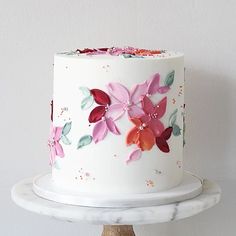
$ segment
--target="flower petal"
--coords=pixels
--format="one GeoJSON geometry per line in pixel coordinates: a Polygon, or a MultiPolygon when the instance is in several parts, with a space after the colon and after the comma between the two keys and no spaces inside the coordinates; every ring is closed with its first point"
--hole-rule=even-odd
{"type": "Polygon", "coordinates": [[[137,126],[138,128],[142,123],[142,121],[138,118],[130,118],[131,122],[137,126]]]}
{"type": "Polygon", "coordinates": [[[158,119],[162,118],[166,111],[167,101],[167,97],[164,97],[155,107],[155,113],[157,113],[158,119]]]}
{"type": "Polygon", "coordinates": [[[109,95],[103,91],[99,89],[91,89],[90,91],[93,96],[96,103],[100,105],[110,105],[111,102],[110,99],[109,95]]]}
{"type": "Polygon", "coordinates": [[[125,114],[124,105],[120,103],[116,103],[118,104],[113,104],[109,106],[107,111],[106,113],[106,117],[110,118],[108,117],[110,117],[114,120],[118,120],[120,118],[125,114]]]}
{"type": "Polygon", "coordinates": [[[139,103],[141,101],[142,97],[146,95],[148,91],[148,83],[146,80],[144,83],[135,85],[131,90],[130,95],[131,93],[131,101],[135,104],[139,103]]]}
{"type": "Polygon", "coordinates": [[[127,135],[126,140],[126,144],[129,145],[137,143],[139,138],[139,129],[136,127],[135,127],[131,129],[127,135]]]}
{"type": "Polygon", "coordinates": [[[158,92],[160,80],[160,75],[161,74],[157,73],[156,74],[155,73],[149,82],[148,87],[148,94],[152,95],[158,92]]]}
{"type": "Polygon", "coordinates": [[[161,137],[165,139],[166,140],[168,140],[170,138],[173,128],[171,127],[166,128],[163,132],[162,131],[161,137]]]}
{"type": "Polygon", "coordinates": [[[169,146],[167,142],[164,138],[160,137],[157,137],[156,140],[156,144],[161,151],[167,153],[170,151],[169,146]]]}
{"type": "Polygon", "coordinates": [[[150,122],[151,118],[148,114],[143,115],[140,119],[142,122],[143,123],[149,124],[148,123],[150,122]]]}
{"type": "Polygon", "coordinates": [[[109,83],[107,86],[109,93],[113,98],[117,101],[121,103],[127,103],[130,99],[130,95],[128,89],[124,86],[119,83],[109,83]]]}
{"type": "Polygon", "coordinates": [[[156,137],[162,136],[161,135],[164,130],[164,126],[162,122],[158,119],[151,119],[149,123],[148,122],[148,127],[152,130],[155,136],[156,137]]]}
{"type": "Polygon", "coordinates": [[[131,151],[126,161],[127,165],[128,164],[133,161],[135,161],[141,158],[142,152],[140,148],[136,148],[138,149],[133,149],[135,150],[131,151]]]}
{"type": "Polygon", "coordinates": [[[158,93],[163,94],[169,91],[170,89],[170,87],[168,86],[161,86],[163,87],[159,87],[157,91],[158,93]]]}
{"type": "Polygon", "coordinates": [[[120,133],[120,132],[112,118],[107,118],[106,121],[107,129],[108,127],[109,131],[113,133],[114,134],[119,135],[120,133]]]}
{"type": "Polygon", "coordinates": [[[50,165],[52,166],[55,162],[56,152],[55,147],[50,147],[50,165]]]}
{"type": "Polygon", "coordinates": [[[101,118],[105,115],[106,111],[105,110],[105,106],[98,106],[94,108],[91,112],[88,119],[90,123],[94,123],[100,120],[101,120],[101,118]]]}
{"type": "Polygon", "coordinates": [[[136,105],[133,105],[129,107],[128,113],[129,117],[133,118],[131,117],[139,118],[143,116],[144,114],[145,116],[145,113],[142,108],[136,105]]]}
{"type": "Polygon", "coordinates": [[[151,100],[146,96],[144,96],[142,100],[142,107],[144,111],[146,114],[150,114],[154,113],[154,106],[151,100]]]}
{"type": "Polygon", "coordinates": [[[153,133],[150,128],[146,128],[142,130],[139,133],[139,141],[138,145],[141,149],[142,151],[146,150],[150,150],[153,146],[155,143],[155,137],[153,133]]]}
{"type": "Polygon", "coordinates": [[[94,142],[96,143],[102,140],[106,137],[108,130],[105,120],[103,120],[99,122],[95,124],[95,125],[93,129],[93,134],[92,134],[94,142]]]}
{"type": "Polygon", "coordinates": [[[61,137],[62,132],[63,128],[64,127],[54,127],[54,133],[55,131],[54,135],[54,139],[55,141],[59,141],[59,140],[61,137]]]}
{"type": "Polygon", "coordinates": [[[64,152],[62,147],[60,143],[59,142],[55,142],[55,145],[56,155],[62,158],[64,157],[64,152]]]}

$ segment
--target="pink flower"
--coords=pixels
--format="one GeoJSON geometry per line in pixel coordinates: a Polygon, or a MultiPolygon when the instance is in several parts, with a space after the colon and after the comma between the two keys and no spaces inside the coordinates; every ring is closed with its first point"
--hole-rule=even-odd
{"type": "Polygon", "coordinates": [[[64,152],[62,147],[60,143],[59,143],[62,133],[63,127],[53,127],[53,125],[51,125],[50,136],[49,135],[48,145],[50,149],[50,163],[52,166],[55,162],[56,155],[62,158],[64,157],[64,152]]]}
{"type": "Polygon", "coordinates": [[[148,126],[152,131],[154,133],[155,137],[159,137],[164,130],[164,126],[162,122],[161,123],[160,118],[162,118],[166,111],[167,99],[167,97],[164,97],[157,105],[153,105],[152,101],[146,96],[144,96],[142,100],[142,107],[145,113],[146,114],[142,116],[141,119],[142,122],[148,125],[148,126]]]}
{"type": "Polygon", "coordinates": [[[160,75],[157,73],[151,77],[151,79],[145,81],[144,83],[135,85],[130,91],[123,85],[119,83],[109,83],[107,87],[110,95],[114,100],[113,104],[109,107],[107,112],[114,120],[118,119],[123,116],[126,110],[130,118],[134,118],[132,117],[138,118],[144,115],[145,115],[145,113],[141,107],[140,108],[139,104],[144,96],[148,96],[153,95],[157,93],[163,94],[169,91],[170,87],[168,86],[160,86],[160,75]]]}
{"type": "Polygon", "coordinates": [[[133,87],[130,92],[125,86],[124,86],[119,83],[109,83],[107,87],[108,87],[108,91],[110,95],[114,100],[114,102],[108,109],[107,113],[115,120],[119,119],[121,117],[127,112],[130,118],[131,117],[139,117],[145,114],[141,107],[137,106],[140,102],[142,97],[147,93],[147,89],[148,85],[146,81],[142,84],[139,84],[133,87]]]}
{"type": "Polygon", "coordinates": [[[112,118],[103,117],[102,120],[98,121],[95,125],[93,129],[93,134],[92,134],[94,142],[96,143],[104,139],[109,131],[114,134],[116,135],[120,135],[120,132],[112,118]]]}

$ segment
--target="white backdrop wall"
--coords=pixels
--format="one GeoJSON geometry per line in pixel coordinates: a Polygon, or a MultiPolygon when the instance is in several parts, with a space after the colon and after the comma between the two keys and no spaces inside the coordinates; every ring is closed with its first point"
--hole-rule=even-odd
{"type": "Polygon", "coordinates": [[[86,47],[94,47],[131,45],[140,47],[172,49],[184,52],[186,69],[187,139],[185,154],[185,168],[205,177],[218,181],[221,185],[223,190],[223,198],[220,205],[195,217],[173,223],[135,227],[137,235],[147,236],[162,235],[169,236],[173,235],[204,236],[210,235],[221,236],[234,235],[236,219],[235,215],[236,207],[236,64],[236,2],[232,0],[225,1],[221,0],[164,0],[122,0],[118,1],[104,0],[20,0],[0,0],[0,145],[1,149],[0,182],[0,235],[9,236],[48,235],[69,236],[81,235],[96,236],[100,234],[101,227],[82,224],[71,224],[54,220],[25,211],[14,205],[10,198],[10,189],[13,184],[23,178],[32,176],[49,169],[48,162],[48,152],[46,143],[49,127],[49,102],[52,96],[53,62],[53,56],[54,52],[86,47]]]}

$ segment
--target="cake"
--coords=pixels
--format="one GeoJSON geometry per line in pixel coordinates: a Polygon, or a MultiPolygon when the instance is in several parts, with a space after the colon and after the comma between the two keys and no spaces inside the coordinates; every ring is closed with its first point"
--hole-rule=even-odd
{"type": "Polygon", "coordinates": [[[52,169],[52,180],[54,185],[67,190],[80,193],[108,195],[123,194],[155,193],[173,188],[181,183],[183,176],[184,115],[184,57],[182,53],[165,50],[154,50],[140,49],[131,47],[119,48],[82,49],[78,49],[74,51],[54,54],[54,79],[50,137],[48,143],[50,150],[50,162],[52,169]]]}

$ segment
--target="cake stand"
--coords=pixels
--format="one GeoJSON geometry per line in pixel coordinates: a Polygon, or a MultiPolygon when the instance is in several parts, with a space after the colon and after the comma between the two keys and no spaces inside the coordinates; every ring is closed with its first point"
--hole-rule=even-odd
{"type": "Polygon", "coordinates": [[[102,236],[135,236],[133,229],[133,225],[150,224],[175,221],[176,220],[183,219],[197,214],[215,205],[219,202],[221,194],[220,187],[215,183],[206,179],[203,180],[203,190],[200,195],[192,199],[180,201],[165,205],[145,207],[121,208],[107,208],[85,207],[64,204],[44,199],[35,194],[32,189],[33,183],[33,178],[26,179],[18,183],[13,187],[11,192],[13,201],[19,206],[25,209],[36,213],[71,222],[87,222],[87,223],[104,225],[102,236]]]}

